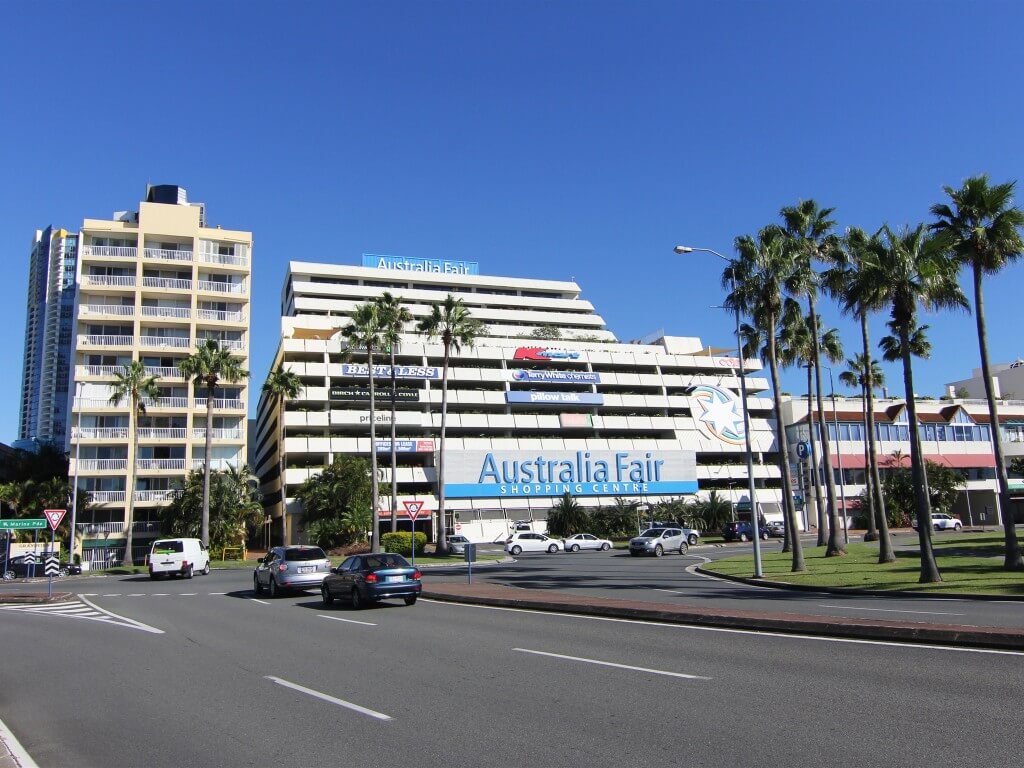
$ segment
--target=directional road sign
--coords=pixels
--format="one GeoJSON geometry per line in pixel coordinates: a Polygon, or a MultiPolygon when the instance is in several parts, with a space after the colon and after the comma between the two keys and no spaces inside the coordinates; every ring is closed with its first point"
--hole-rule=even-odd
{"type": "Polygon", "coordinates": [[[424,503],[421,501],[403,501],[406,511],[411,520],[416,520],[424,503]]]}
{"type": "Polygon", "coordinates": [[[0,530],[13,530],[36,529],[43,529],[47,527],[47,520],[44,518],[24,518],[20,519],[10,519],[0,520],[0,530]]]}
{"type": "Polygon", "coordinates": [[[44,574],[50,577],[59,575],[59,563],[58,558],[52,556],[48,556],[45,561],[44,574]]]}
{"type": "Polygon", "coordinates": [[[26,565],[35,565],[36,561],[36,555],[34,551],[29,551],[25,556],[24,561],[26,565]]]}
{"type": "Polygon", "coordinates": [[[44,511],[44,513],[51,529],[55,531],[59,525],[66,513],[66,510],[62,509],[49,509],[44,511]]]}

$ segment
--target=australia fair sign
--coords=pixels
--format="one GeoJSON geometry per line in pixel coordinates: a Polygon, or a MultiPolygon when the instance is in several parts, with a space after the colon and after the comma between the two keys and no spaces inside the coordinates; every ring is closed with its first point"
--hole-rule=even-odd
{"type": "Polygon", "coordinates": [[[559,496],[567,492],[575,496],[660,495],[694,494],[698,490],[695,453],[691,451],[562,451],[454,451],[446,455],[444,481],[446,498],[505,498],[559,496]]]}

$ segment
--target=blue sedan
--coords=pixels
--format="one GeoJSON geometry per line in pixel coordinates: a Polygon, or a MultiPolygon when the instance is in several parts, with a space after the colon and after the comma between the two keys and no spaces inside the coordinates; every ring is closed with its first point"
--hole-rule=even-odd
{"type": "Polygon", "coordinates": [[[384,599],[402,598],[407,606],[414,605],[422,589],[420,570],[410,565],[401,555],[388,553],[351,556],[325,577],[320,589],[324,605],[329,606],[337,599],[347,599],[355,610],[384,599]]]}

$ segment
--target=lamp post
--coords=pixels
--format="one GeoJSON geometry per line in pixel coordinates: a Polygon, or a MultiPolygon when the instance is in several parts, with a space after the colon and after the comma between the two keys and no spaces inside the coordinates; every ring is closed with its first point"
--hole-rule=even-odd
{"type": "Polygon", "coordinates": [[[81,416],[82,404],[81,393],[83,382],[75,382],[75,398],[73,404],[77,406],[75,437],[75,468],[73,476],[72,501],[70,523],[69,544],[68,563],[74,563],[74,553],[77,510],[78,481],[79,459],[81,439],[81,416]]]}
{"type": "MultiPolygon", "coordinates": [[[[752,534],[754,559],[754,578],[763,578],[763,572],[760,543],[759,516],[753,471],[750,422],[747,404],[747,395],[740,329],[740,317],[739,306],[735,305],[735,329],[737,345],[737,353],[741,395],[741,405],[744,428],[746,459],[748,479],[748,492],[750,497],[752,534]]],[[[735,270],[736,262],[711,249],[678,245],[674,249],[675,253],[682,254],[701,252],[713,254],[729,264],[729,276],[733,295],[736,295],[735,270]]]]}
{"type": "Polygon", "coordinates": [[[832,405],[833,409],[833,423],[835,434],[837,463],[840,475],[840,492],[843,509],[843,523],[844,543],[849,544],[847,514],[848,513],[845,494],[845,476],[843,468],[839,429],[836,405],[836,398],[834,388],[833,372],[831,366],[822,366],[828,369],[829,375],[832,405]]]}

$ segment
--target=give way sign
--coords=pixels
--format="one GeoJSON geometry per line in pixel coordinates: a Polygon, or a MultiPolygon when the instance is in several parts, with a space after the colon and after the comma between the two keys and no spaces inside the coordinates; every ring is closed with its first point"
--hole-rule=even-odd
{"type": "Polygon", "coordinates": [[[66,514],[66,510],[62,509],[50,509],[44,511],[45,516],[49,523],[51,529],[55,531],[66,514]]]}
{"type": "Polygon", "coordinates": [[[403,504],[410,519],[416,520],[424,503],[423,501],[403,501],[403,504]]]}

